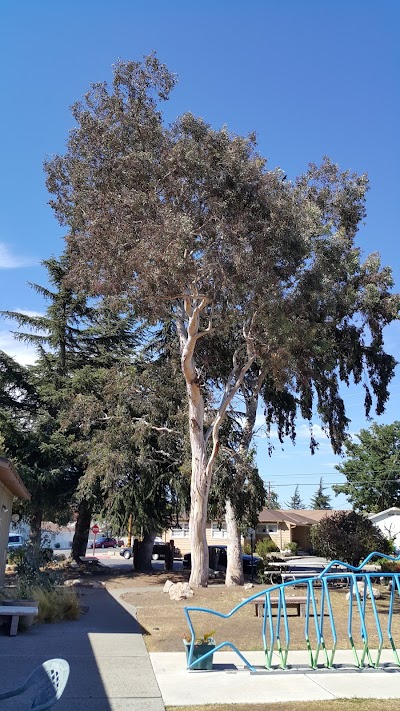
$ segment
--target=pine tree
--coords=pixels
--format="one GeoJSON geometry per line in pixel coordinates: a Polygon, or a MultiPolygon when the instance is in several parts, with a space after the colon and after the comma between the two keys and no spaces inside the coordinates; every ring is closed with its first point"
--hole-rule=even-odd
{"type": "MultiPolygon", "coordinates": [[[[44,316],[30,316],[21,312],[3,311],[2,315],[28,330],[14,332],[14,337],[35,346],[37,357],[35,364],[24,369],[25,389],[30,395],[22,401],[26,406],[21,410],[21,403],[8,409],[15,429],[5,437],[5,446],[17,465],[23,479],[32,496],[31,501],[24,505],[23,514],[30,522],[32,542],[39,546],[42,517],[63,523],[70,516],[70,503],[80,472],[79,466],[74,456],[73,435],[62,428],[60,418],[64,383],[72,367],[76,367],[79,354],[80,321],[87,311],[86,297],[77,294],[65,286],[63,281],[68,265],[68,259],[64,256],[57,260],[53,258],[44,261],[53,290],[36,284],[31,284],[32,288],[49,302],[44,316]]],[[[3,432],[6,425],[3,418],[3,432]]]]}
{"type": "Polygon", "coordinates": [[[305,506],[300,496],[299,490],[299,486],[297,485],[296,487],[293,495],[289,502],[286,502],[286,506],[287,505],[289,509],[305,509],[305,506]]]}
{"type": "Polygon", "coordinates": [[[311,500],[311,507],[316,510],[320,510],[331,509],[330,501],[331,497],[323,492],[326,490],[323,486],[323,478],[321,477],[318,488],[314,496],[311,500]]]}

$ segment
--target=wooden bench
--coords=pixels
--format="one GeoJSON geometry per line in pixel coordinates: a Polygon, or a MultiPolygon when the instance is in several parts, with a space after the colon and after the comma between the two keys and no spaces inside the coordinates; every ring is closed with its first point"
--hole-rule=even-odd
{"type": "Polygon", "coordinates": [[[38,607],[36,606],[27,607],[23,606],[10,606],[0,605],[0,618],[5,617],[11,617],[10,626],[10,636],[16,636],[18,629],[19,618],[22,616],[34,616],[38,614],[38,607]]]}
{"type": "MultiPolygon", "coordinates": [[[[304,617],[306,612],[307,596],[294,596],[292,597],[285,597],[285,602],[286,608],[294,608],[297,612],[297,616],[304,617]]],[[[254,600],[255,612],[256,617],[264,616],[265,600],[265,596],[263,596],[254,600]]],[[[270,597],[271,608],[277,608],[279,603],[279,597],[270,597]]]]}

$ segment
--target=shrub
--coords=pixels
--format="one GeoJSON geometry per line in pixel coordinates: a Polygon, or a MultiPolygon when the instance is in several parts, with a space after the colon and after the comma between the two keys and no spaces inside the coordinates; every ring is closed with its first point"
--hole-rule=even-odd
{"type": "Polygon", "coordinates": [[[330,559],[338,559],[351,565],[356,566],[372,552],[390,553],[391,549],[390,543],[376,526],[367,518],[359,513],[353,512],[340,511],[326,517],[318,524],[311,527],[311,537],[315,553],[330,559]]]}
{"type": "Polygon", "coordinates": [[[274,542],[271,537],[267,537],[262,540],[256,543],[255,552],[264,562],[268,558],[270,553],[278,552],[279,550],[278,546],[274,542]]]}
{"type": "Polygon", "coordinates": [[[51,558],[54,552],[50,549],[38,549],[33,546],[29,545],[19,549],[15,556],[17,580],[17,595],[22,599],[28,599],[33,597],[33,588],[38,588],[50,590],[56,581],[56,576],[49,572],[40,569],[45,563],[49,555],[48,551],[51,551],[51,558]]]}
{"type": "Polygon", "coordinates": [[[295,542],[287,542],[285,545],[285,550],[289,550],[293,555],[297,555],[298,549],[298,544],[295,542]]]}
{"type": "Polygon", "coordinates": [[[376,561],[380,566],[382,572],[385,573],[399,573],[400,571],[400,563],[381,558],[376,561]]]}
{"type": "Polygon", "coordinates": [[[46,623],[54,623],[62,621],[77,620],[80,615],[80,608],[77,596],[73,591],[55,590],[47,590],[40,588],[33,588],[34,599],[38,601],[38,621],[46,623]]]}
{"type": "Polygon", "coordinates": [[[58,542],[56,542],[54,546],[57,550],[58,549],[61,547],[61,544],[58,542]]]}

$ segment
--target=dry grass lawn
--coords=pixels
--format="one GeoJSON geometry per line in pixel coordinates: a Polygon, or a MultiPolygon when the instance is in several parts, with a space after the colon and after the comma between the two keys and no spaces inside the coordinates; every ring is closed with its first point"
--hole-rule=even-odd
{"type": "Polygon", "coordinates": [[[268,704],[240,704],[234,705],[228,704],[222,704],[202,706],[172,707],[166,707],[167,711],[275,711],[395,711],[398,705],[397,700],[367,699],[340,699],[331,701],[299,702],[291,702],[268,704]]]}
{"type": "MultiPolygon", "coordinates": [[[[180,578],[179,573],[173,576],[166,574],[143,576],[132,587],[132,591],[125,594],[123,599],[135,607],[142,628],[147,649],[153,652],[165,652],[182,651],[182,637],[189,632],[183,610],[188,605],[210,608],[220,612],[227,613],[244,599],[266,588],[257,585],[249,591],[238,588],[226,588],[223,584],[215,582],[207,588],[195,590],[194,597],[188,600],[171,601],[168,595],[162,592],[160,585],[167,579],[180,578]],[[146,590],[141,590],[139,586],[146,586],[146,590]]],[[[214,636],[218,642],[230,639],[240,650],[262,650],[261,625],[263,619],[255,617],[253,604],[249,604],[238,611],[232,618],[225,620],[207,613],[191,613],[196,633],[199,637],[206,632],[215,631],[214,636]]],[[[338,637],[338,649],[350,649],[347,632],[347,617],[348,603],[345,597],[347,590],[342,588],[331,591],[331,598],[338,637]]],[[[291,640],[290,649],[304,649],[304,618],[297,617],[295,610],[289,611],[291,640]]],[[[384,597],[377,602],[383,634],[385,639],[385,647],[390,648],[385,631],[389,604],[389,593],[384,591],[384,597]]],[[[374,648],[379,644],[371,609],[371,601],[367,602],[367,626],[370,647],[374,648]]],[[[400,646],[400,601],[397,599],[392,626],[394,639],[400,646]]],[[[353,639],[358,649],[362,646],[358,613],[354,607],[353,639]]],[[[332,636],[330,630],[329,617],[325,615],[324,633],[327,646],[331,644],[332,636]]],[[[312,618],[310,625],[310,639],[313,644],[316,638],[312,618]]],[[[304,595],[304,589],[300,588],[289,590],[287,594],[304,595]]],[[[321,598],[318,590],[317,599],[321,598]]]]}

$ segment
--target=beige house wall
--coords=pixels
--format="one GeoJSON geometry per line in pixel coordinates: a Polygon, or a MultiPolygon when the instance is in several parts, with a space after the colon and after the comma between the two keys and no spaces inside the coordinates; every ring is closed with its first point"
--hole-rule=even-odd
{"type": "MultiPolygon", "coordinates": [[[[175,548],[179,549],[183,555],[191,551],[191,545],[187,522],[180,522],[182,529],[168,529],[163,533],[162,538],[165,541],[174,540],[175,548]]],[[[223,531],[219,536],[216,527],[216,523],[214,526],[214,531],[212,522],[207,523],[206,533],[207,541],[209,546],[216,545],[227,545],[227,538],[223,531]]]]}
{"type": "Polygon", "coordinates": [[[12,511],[13,496],[0,481],[0,586],[4,584],[5,570],[7,552],[9,531],[12,511]]]}
{"type": "MultiPolygon", "coordinates": [[[[270,537],[279,549],[284,549],[286,543],[291,542],[291,529],[289,525],[285,522],[277,522],[277,531],[275,532],[271,530],[269,531],[262,531],[263,528],[265,528],[265,524],[259,524],[257,527],[255,537],[255,542],[261,541],[266,538],[270,537]]],[[[246,538],[245,541],[246,544],[250,544],[250,538],[246,538]]]]}
{"type": "MultiPolygon", "coordinates": [[[[296,542],[300,550],[307,550],[311,548],[310,533],[311,526],[307,524],[297,524],[284,521],[273,521],[269,522],[260,522],[257,527],[255,534],[255,542],[262,540],[267,537],[271,538],[280,550],[284,549],[287,543],[296,542]]],[[[183,555],[191,550],[190,539],[187,521],[180,523],[181,529],[170,530],[165,531],[162,537],[164,541],[174,540],[175,547],[179,549],[183,555]]],[[[206,530],[207,540],[209,545],[227,545],[226,531],[224,535],[218,535],[217,525],[208,521],[206,530]]],[[[250,545],[250,536],[242,540],[243,544],[250,545]]]]}
{"type": "Polygon", "coordinates": [[[311,548],[310,530],[310,526],[296,526],[293,530],[292,536],[293,536],[292,540],[297,543],[300,550],[306,550],[311,548]]]}

